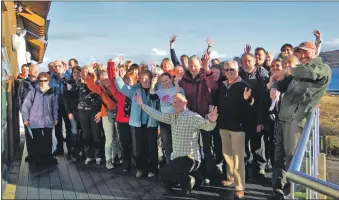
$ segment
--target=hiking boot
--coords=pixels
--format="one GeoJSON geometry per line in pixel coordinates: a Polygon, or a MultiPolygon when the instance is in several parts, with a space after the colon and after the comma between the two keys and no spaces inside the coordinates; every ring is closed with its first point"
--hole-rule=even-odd
{"type": "Polygon", "coordinates": [[[111,159],[107,161],[106,162],[106,168],[109,170],[114,169],[114,166],[111,159]]]}
{"type": "Polygon", "coordinates": [[[137,170],[136,177],[137,178],[139,178],[143,176],[143,172],[139,170],[137,170]]]}
{"type": "Polygon", "coordinates": [[[34,160],[34,156],[33,155],[29,155],[25,157],[25,162],[32,163],[34,160]]]}
{"type": "Polygon", "coordinates": [[[243,199],[244,195],[245,195],[244,191],[235,191],[234,198],[235,199],[243,199]]]}
{"type": "Polygon", "coordinates": [[[187,195],[190,194],[195,184],[195,179],[194,177],[189,175],[187,182],[188,181],[187,183],[183,183],[182,185],[182,189],[183,193],[187,195]]]}
{"type": "Polygon", "coordinates": [[[90,163],[94,160],[92,158],[87,158],[85,161],[85,165],[91,164],[90,163]]]}

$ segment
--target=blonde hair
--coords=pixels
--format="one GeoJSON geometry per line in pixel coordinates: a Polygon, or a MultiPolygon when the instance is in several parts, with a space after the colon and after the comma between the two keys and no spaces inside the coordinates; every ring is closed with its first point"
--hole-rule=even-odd
{"type": "Polygon", "coordinates": [[[238,63],[236,60],[228,60],[230,61],[227,61],[224,63],[224,67],[228,66],[229,67],[234,66],[232,67],[236,68],[237,72],[239,68],[238,63]]]}
{"type": "Polygon", "coordinates": [[[163,65],[169,63],[170,65],[170,69],[173,69],[174,68],[173,61],[172,63],[171,59],[167,58],[164,58],[161,63],[161,65],[160,65],[163,70],[163,65]]]}
{"type": "MultiPolygon", "coordinates": [[[[81,68],[81,74],[82,72],[81,79],[81,83],[85,83],[86,85],[86,81],[85,78],[87,77],[84,77],[83,71],[87,70],[88,72],[88,65],[84,66],[81,68]]],[[[95,73],[93,73],[93,78],[95,83],[97,79],[97,74],[95,73]]]]}
{"type": "Polygon", "coordinates": [[[183,102],[187,102],[187,100],[184,94],[180,93],[177,93],[173,96],[176,97],[182,100],[183,102]]]}
{"type": "Polygon", "coordinates": [[[124,65],[126,65],[124,66],[128,69],[133,63],[131,60],[126,60],[124,65]]]}
{"type": "Polygon", "coordinates": [[[288,63],[289,63],[293,66],[294,66],[300,63],[298,58],[294,55],[290,55],[285,57],[282,59],[282,64],[284,69],[285,68],[284,66],[288,63]]]}

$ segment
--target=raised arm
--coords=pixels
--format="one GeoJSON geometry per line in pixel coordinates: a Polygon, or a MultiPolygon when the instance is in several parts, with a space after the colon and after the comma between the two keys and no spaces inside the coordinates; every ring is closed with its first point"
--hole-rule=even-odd
{"type": "Polygon", "coordinates": [[[316,38],[315,43],[315,44],[317,48],[317,56],[319,56],[321,49],[321,45],[322,47],[321,42],[321,32],[317,30],[314,30],[314,34],[316,38]]]}
{"type": "Polygon", "coordinates": [[[174,66],[179,65],[180,65],[180,64],[176,55],[174,48],[174,42],[176,41],[176,37],[174,34],[170,39],[170,49],[171,59],[174,65],[174,66]]]}
{"type": "Polygon", "coordinates": [[[170,124],[171,122],[171,114],[163,113],[160,112],[144,104],[143,103],[141,96],[138,93],[135,97],[135,100],[136,102],[143,110],[145,112],[151,117],[155,119],[164,123],[170,124]]]}
{"type": "Polygon", "coordinates": [[[99,86],[94,82],[94,78],[93,73],[88,73],[87,78],[86,76],[86,81],[88,89],[94,93],[100,95],[101,95],[102,92],[99,86]]]}

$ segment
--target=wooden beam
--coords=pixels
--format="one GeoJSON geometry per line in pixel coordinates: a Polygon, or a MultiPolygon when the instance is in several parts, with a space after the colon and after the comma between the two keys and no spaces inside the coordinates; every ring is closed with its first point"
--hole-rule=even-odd
{"type": "Polygon", "coordinates": [[[27,12],[20,12],[19,15],[26,19],[27,19],[35,24],[36,24],[41,27],[44,27],[45,23],[45,20],[41,17],[35,14],[27,8],[26,10],[25,8],[23,9],[27,12]],[[29,11],[31,12],[28,12],[29,11]]]}

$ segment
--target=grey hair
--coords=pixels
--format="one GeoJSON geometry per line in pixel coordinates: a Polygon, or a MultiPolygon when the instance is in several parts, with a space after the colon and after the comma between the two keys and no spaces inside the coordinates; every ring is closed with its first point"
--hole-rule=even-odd
{"type": "Polygon", "coordinates": [[[238,69],[239,69],[239,66],[237,61],[235,60],[228,60],[230,61],[226,61],[224,64],[224,67],[232,65],[238,69]]]}
{"type": "Polygon", "coordinates": [[[154,69],[153,67],[152,74],[160,75],[165,72],[159,67],[155,67],[154,69]]]}

